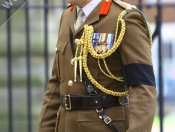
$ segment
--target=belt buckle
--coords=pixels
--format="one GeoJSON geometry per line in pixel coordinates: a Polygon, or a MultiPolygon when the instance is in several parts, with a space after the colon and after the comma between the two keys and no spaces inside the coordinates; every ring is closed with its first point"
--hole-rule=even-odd
{"type": "Polygon", "coordinates": [[[119,97],[119,101],[121,105],[128,105],[129,103],[129,95],[125,95],[127,96],[121,96],[119,97]]]}
{"type": "Polygon", "coordinates": [[[64,97],[65,101],[65,109],[67,110],[71,110],[71,100],[70,95],[66,94],[64,97]]]}
{"type": "Polygon", "coordinates": [[[104,121],[106,124],[110,124],[112,121],[110,117],[106,117],[105,119],[104,117],[104,121]]]}

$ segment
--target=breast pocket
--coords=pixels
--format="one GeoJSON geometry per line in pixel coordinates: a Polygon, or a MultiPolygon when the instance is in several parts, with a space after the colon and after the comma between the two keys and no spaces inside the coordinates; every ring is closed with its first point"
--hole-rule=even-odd
{"type": "Polygon", "coordinates": [[[65,55],[66,47],[68,43],[68,41],[58,41],[56,46],[56,50],[58,65],[57,63],[58,67],[58,73],[60,82],[64,82],[64,78],[65,74],[64,75],[66,67],[65,66],[65,55]]]}

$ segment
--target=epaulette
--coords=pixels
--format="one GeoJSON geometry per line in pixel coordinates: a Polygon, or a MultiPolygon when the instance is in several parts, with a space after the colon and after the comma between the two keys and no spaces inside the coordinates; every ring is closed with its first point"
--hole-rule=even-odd
{"type": "MultiPolygon", "coordinates": [[[[129,4],[124,2],[120,0],[113,0],[115,3],[127,10],[137,9],[140,14],[142,17],[146,27],[147,33],[147,35],[150,41],[150,46],[152,49],[152,34],[150,26],[145,17],[143,13],[134,5],[129,4]]],[[[126,15],[125,13],[123,16],[123,19],[126,15]]]]}
{"type": "Polygon", "coordinates": [[[124,8],[129,10],[133,9],[137,9],[138,8],[134,5],[129,4],[124,2],[120,0],[113,0],[115,3],[124,8]]]}

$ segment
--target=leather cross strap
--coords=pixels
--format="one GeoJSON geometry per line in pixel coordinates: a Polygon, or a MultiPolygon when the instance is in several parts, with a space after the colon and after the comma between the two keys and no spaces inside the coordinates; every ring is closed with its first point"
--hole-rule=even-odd
{"type": "Polygon", "coordinates": [[[112,121],[110,117],[106,116],[106,115],[103,110],[104,109],[97,109],[97,113],[99,113],[101,120],[102,118],[105,123],[106,124],[111,128],[113,132],[120,132],[112,123],[112,121]]]}
{"type": "MultiPolygon", "coordinates": [[[[97,97],[97,93],[94,89],[93,85],[89,80],[83,70],[82,73],[82,81],[85,87],[90,95],[95,97],[96,95],[97,97]]],[[[98,112],[102,118],[105,123],[105,124],[109,126],[113,132],[121,132],[112,124],[112,120],[108,117],[109,118],[105,118],[107,117],[103,110],[104,109],[100,109],[104,112],[98,112]]],[[[71,46],[73,57],[75,56],[75,50],[74,37],[72,32],[70,28],[69,32],[70,30],[70,40],[71,46]]],[[[67,110],[71,110],[72,108],[72,106],[68,104],[65,104],[67,110]]],[[[71,101],[70,95],[65,95],[67,96],[69,101],[71,101]]],[[[97,109],[96,109],[97,111],[99,110],[97,109]]],[[[79,96],[81,96],[80,94],[79,96]]]]}

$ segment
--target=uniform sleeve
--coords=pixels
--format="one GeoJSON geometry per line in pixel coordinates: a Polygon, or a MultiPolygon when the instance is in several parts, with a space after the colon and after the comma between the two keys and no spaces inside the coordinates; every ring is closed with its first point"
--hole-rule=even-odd
{"type": "Polygon", "coordinates": [[[44,102],[42,106],[42,108],[39,119],[38,126],[38,132],[54,132],[56,120],[57,114],[58,109],[60,105],[60,99],[59,82],[57,69],[57,65],[56,56],[55,58],[52,71],[52,76],[50,80],[48,81],[47,88],[44,98],[44,102]]]}
{"type": "Polygon", "coordinates": [[[150,44],[145,27],[145,25],[139,12],[135,10],[131,10],[125,18],[126,26],[126,32],[122,42],[119,48],[119,52],[121,57],[124,69],[124,73],[126,84],[129,89],[130,98],[129,111],[129,123],[126,132],[151,132],[152,125],[156,108],[156,95],[155,80],[153,70],[151,55],[150,44]]]}
{"type": "MultiPolygon", "coordinates": [[[[41,111],[39,118],[38,124],[38,128],[37,132],[54,132],[56,123],[57,112],[58,112],[61,103],[60,100],[60,84],[59,80],[60,80],[58,75],[59,71],[58,67],[56,66],[60,65],[58,63],[58,54],[56,54],[53,65],[52,72],[52,76],[50,80],[48,81],[46,93],[45,92],[44,100],[41,111]]],[[[59,31],[60,33],[60,28],[61,26],[63,17],[65,10],[64,10],[60,20],[59,31]]]]}

